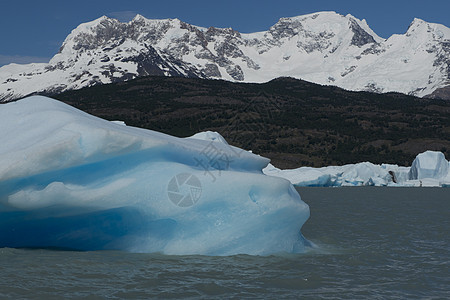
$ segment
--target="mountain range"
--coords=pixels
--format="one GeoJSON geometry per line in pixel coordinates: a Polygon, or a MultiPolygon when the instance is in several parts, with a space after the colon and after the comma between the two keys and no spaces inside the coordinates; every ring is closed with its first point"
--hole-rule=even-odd
{"type": "Polygon", "coordinates": [[[199,132],[212,131],[220,133],[230,144],[271,159],[273,165],[283,169],[304,166],[320,167],[369,161],[376,164],[387,163],[410,165],[416,155],[427,150],[441,151],[450,158],[450,101],[414,97],[398,93],[376,93],[347,91],[334,86],[324,86],[292,78],[278,78],[265,83],[243,83],[220,80],[209,80],[194,78],[155,76],[146,76],[123,82],[100,85],[61,93],[52,97],[88,113],[110,121],[121,120],[130,126],[149,129],[180,137],[189,137],[199,132]]]}
{"type": "Polygon", "coordinates": [[[10,64],[0,68],[0,102],[7,102],[35,93],[52,94],[100,84],[119,82],[150,75],[191,77],[255,83],[266,82],[278,77],[292,77],[324,85],[333,85],[349,90],[381,93],[396,92],[422,97],[450,99],[450,29],[443,25],[430,23],[415,18],[404,35],[393,35],[387,39],[380,38],[368,25],[365,20],[360,20],[350,15],[341,15],[334,12],[320,12],[301,16],[281,19],[266,31],[254,33],[241,33],[229,28],[205,28],[192,25],[176,19],[151,20],[139,15],[129,22],[124,23],[104,16],[91,22],[80,25],[67,36],[59,51],[48,63],[10,64]]]}

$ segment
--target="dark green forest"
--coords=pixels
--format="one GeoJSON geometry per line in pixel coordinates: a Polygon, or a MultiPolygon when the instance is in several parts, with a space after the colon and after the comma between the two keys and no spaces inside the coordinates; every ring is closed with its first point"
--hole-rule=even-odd
{"type": "Polygon", "coordinates": [[[211,130],[221,133],[230,144],[249,150],[271,159],[273,164],[281,168],[294,168],[302,166],[315,166],[338,165],[368,161],[375,163],[394,163],[402,165],[410,165],[417,154],[427,150],[443,151],[448,160],[450,156],[450,101],[417,98],[397,93],[379,94],[364,92],[351,92],[335,87],[319,85],[291,78],[279,78],[263,84],[235,83],[219,80],[209,80],[174,77],[143,77],[131,81],[91,87],[51,96],[89,113],[108,120],[124,120],[127,125],[150,129],[181,137],[189,136],[201,131],[211,130]]]}

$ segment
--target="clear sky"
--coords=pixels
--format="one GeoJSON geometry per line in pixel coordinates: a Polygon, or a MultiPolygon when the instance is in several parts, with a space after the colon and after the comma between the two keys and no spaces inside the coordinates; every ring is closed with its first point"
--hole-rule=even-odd
{"type": "Polygon", "coordinates": [[[321,11],[335,11],[343,15],[350,14],[360,19],[366,19],[370,27],[381,37],[386,38],[395,33],[405,33],[409,25],[415,17],[431,22],[443,24],[450,28],[450,0],[307,0],[277,0],[273,1],[259,0],[158,0],[107,0],[79,0],[75,1],[61,0],[24,1],[20,0],[0,0],[0,66],[12,62],[23,63],[48,61],[58,50],[65,38],[75,27],[81,23],[93,20],[104,15],[117,18],[122,21],[129,21],[137,12],[148,18],[177,18],[188,23],[200,26],[230,27],[244,33],[267,30],[271,26],[281,17],[291,17],[321,11]]]}

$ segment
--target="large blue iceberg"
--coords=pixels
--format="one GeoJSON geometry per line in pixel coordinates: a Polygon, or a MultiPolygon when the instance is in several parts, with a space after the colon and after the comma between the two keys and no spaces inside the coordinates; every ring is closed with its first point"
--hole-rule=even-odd
{"type": "Polygon", "coordinates": [[[268,165],[269,160],[229,145],[224,140],[198,136],[182,139],[147,130],[125,126],[94,117],[53,99],[39,96],[34,96],[16,102],[0,105],[0,247],[52,247],[85,250],[116,249],[137,252],[160,252],[168,254],[205,254],[209,255],[256,254],[268,254],[280,252],[303,252],[308,243],[301,234],[300,229],[309,216],[309,209],[289,182],[284,179],[264,175],[261,170],[268,165]]]}

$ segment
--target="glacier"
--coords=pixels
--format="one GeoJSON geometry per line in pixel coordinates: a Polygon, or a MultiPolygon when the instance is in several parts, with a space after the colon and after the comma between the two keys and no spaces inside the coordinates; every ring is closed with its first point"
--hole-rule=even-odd
{"type": "Polygon", "coordinates": [[[188,138],[178,138],[148,130],[126,126],[119,122],[111,122],[92,116],[63,103],[43,96],[32,96],[18,101],[0,105],[0,210],[0,247],[37,247],[85,250],[101,250],[112,249],[136,252],[159,252],[167,254],[183,254],[226,255],[241,254],[264,255],[282,252],[304,252],[310,244],[299,231],[309,216],[309,208],[288,180],[265,175],[261,170],[268,165],[269,160],[230,145],[213,133],[204,133],[188,138]]]}
{"type": "Polygon", "coordinates": [[[319,168],[305,167],[288,170],[281,170],[270,164],[262,170],[266,175],[288,179],[294,186],[315,187],[365,186],[423,187],[446,187],[450,186],[450,162],[446,160],[443,152],[433,151],[427,151],[417,155],[413,162],[411,167],[407,167],[389,164],[383,164],[379,165],[368,162],[338,166],[331,166],[319,168]]]}

